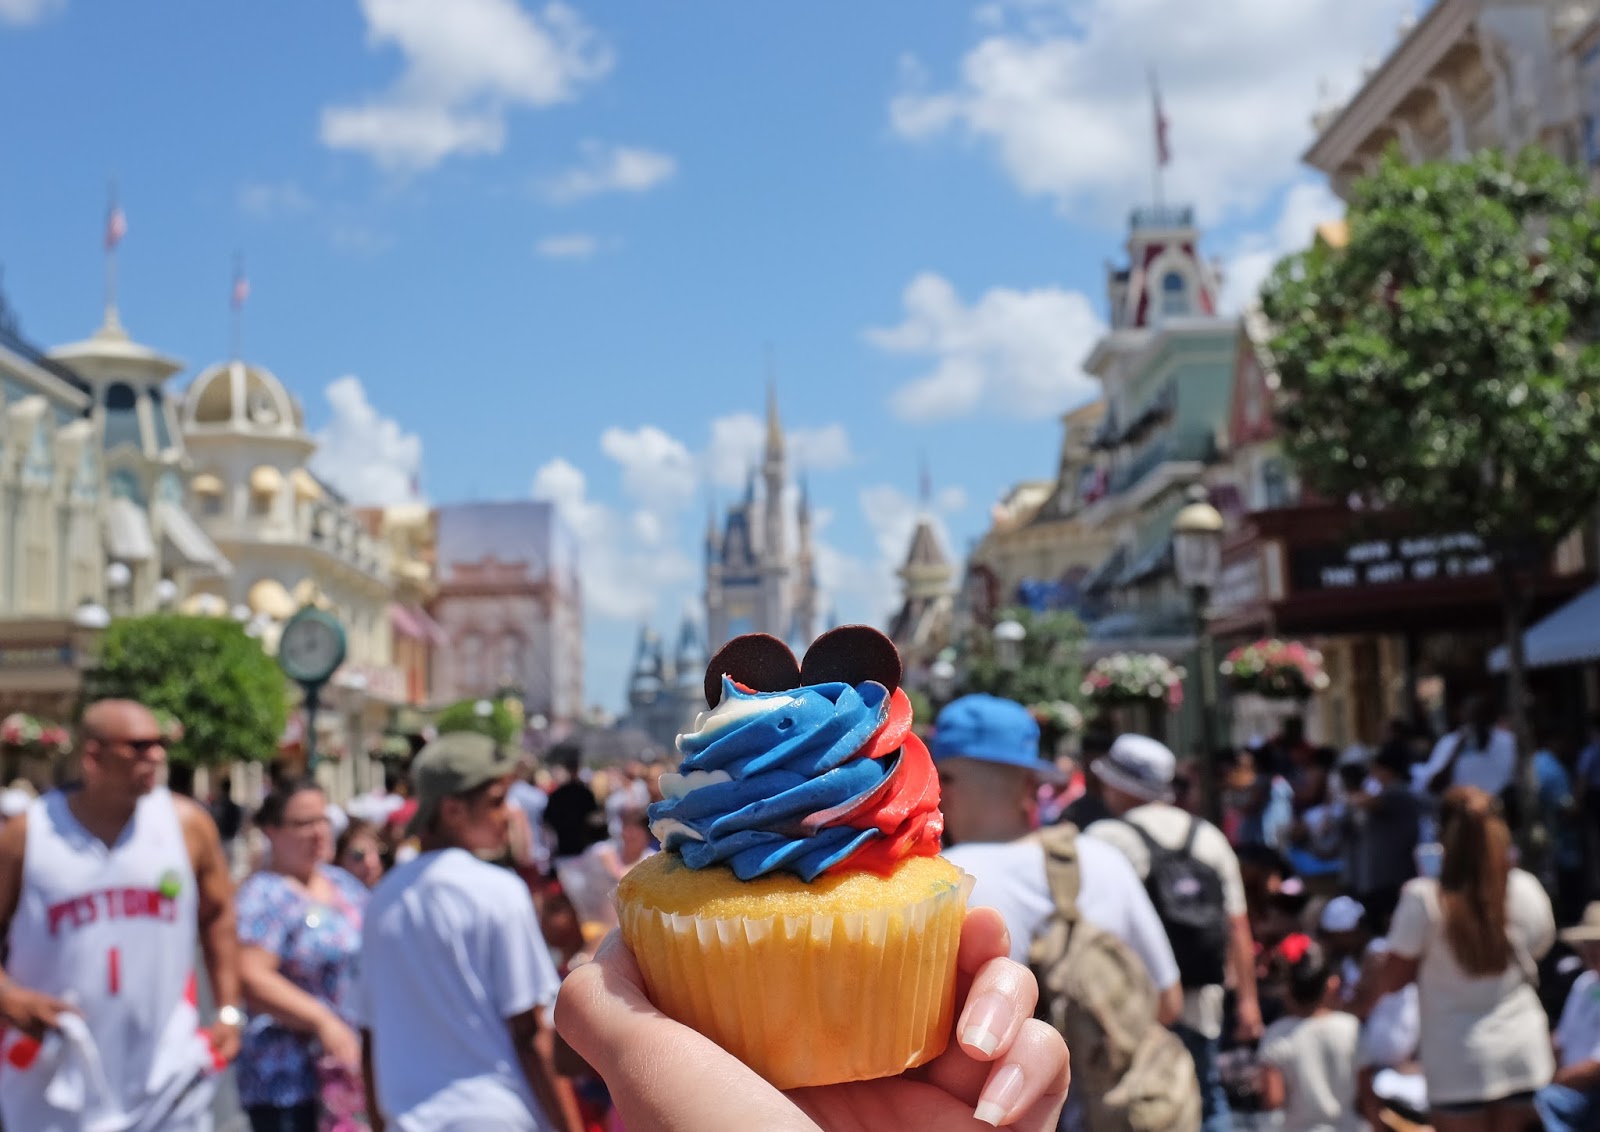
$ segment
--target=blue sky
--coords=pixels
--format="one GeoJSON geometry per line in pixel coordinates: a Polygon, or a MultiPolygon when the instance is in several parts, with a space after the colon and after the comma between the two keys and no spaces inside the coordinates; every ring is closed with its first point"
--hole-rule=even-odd
{"type": "Polygon", "coordinates": [[[1355,86],[1362,65],[1389,48],[1404,5],[1391,0],[1237,0],[1202,20],[1185,0],[932,0],[539,4],[502,0],[283,0],[268,5],[92,0],[0,0],[0,102],[9,108],[0,195],[2,283],[29,336],[47,345],[83,337],[100,319],[107,181],[115,175],[130,228],[121,250],[123,320],[138,339],[187,359],[179,384],[228,351],[232,256],[242,250],[251,284],[243,351],[291,386],[326,439],[318,467],[354,496],[381,503],[406,497],[415,471],[432,501],[543,495],[557,500],[583,538],[589,587],[588,698],[616,707],[639,620],[674,625],[696,592],[706,499],[730,499],[755,442],[770,344],[782,410],[823,520],[822,581],[841,617],[882,621],[894,597],[891,568],[910,534],[921,455],[931,466],[938,518],[957,553],[985,527],[989,506],[1011,482],[1051,474],[1059,413],[1093,394],[1077,365],[1101,327],[1104,261],[1119,254],[1126,211],[1150,196],[1150,68],[1158,69],[1175,152],[1166,195],[1198,204],[1234,301],[1336,205],[1298,164],[1318,102],[1355,86]]]}

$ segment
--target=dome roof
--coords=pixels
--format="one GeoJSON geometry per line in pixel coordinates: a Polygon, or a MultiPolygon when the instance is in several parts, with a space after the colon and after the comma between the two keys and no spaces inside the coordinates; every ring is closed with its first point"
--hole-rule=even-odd
{"type": "Polygon", "coordinates": [[[212,366],[199,375],[186,391],[183,408],[184,427],[231,429],[269,435],[300,435],[304,429],[303,413],[299,405],[275,375],[263,367],[235,360],[212,366]]]}

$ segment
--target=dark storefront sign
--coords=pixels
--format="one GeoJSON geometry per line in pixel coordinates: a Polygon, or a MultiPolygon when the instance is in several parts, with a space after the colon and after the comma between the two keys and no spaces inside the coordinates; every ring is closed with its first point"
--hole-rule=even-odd
{"type": "Polygon", "coordinates": [[[1468,533],[1439,536],[1378,538],[1341,545],[1292,548],[1289,557],[1290,584],[1295,593],[1371,588],[1406,583],[1421,583],[1483,577],[1493,573],[1494,563],[1480,539],[1468,533]]]}
{"type": "Polygon", "coordinates": [[[25,670],[50,668],[74,665],[76,657],[75,650],[69,645],[40,645],[20,647],[0,647],[0,670],[25,670]]]}

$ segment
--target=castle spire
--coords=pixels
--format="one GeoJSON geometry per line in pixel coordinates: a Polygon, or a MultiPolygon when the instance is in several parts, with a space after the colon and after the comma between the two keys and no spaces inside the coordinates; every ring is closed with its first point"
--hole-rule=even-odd
{"type": "Polygon", "coordinates": [[[781,459],[784,449],[784,437],[777,402],[776,380],[769,354],[767,386],[766,417],[766,446],[768,460],[781,459]]]}

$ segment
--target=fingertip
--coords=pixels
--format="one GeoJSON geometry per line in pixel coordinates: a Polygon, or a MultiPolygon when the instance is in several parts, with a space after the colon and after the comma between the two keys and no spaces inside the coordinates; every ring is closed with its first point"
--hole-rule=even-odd
{"type": "Polygon", "coordinates": [[[958,952],[958,965],[962,971],[972,975],[992,958],[1010,955],[1010,935],[1002,915],[995,909],[987,907],[969,908],[963,925],[958,952]]]}

